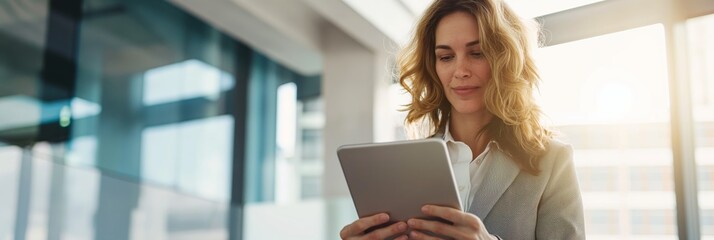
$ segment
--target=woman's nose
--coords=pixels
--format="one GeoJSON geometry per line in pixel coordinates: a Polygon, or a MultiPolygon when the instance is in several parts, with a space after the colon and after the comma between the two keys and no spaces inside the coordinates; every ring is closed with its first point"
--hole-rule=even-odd
{"type": "Polygon", "coordinates": [[[471,76],[471,72],[469,66],[469,61],[466,59],[460,59],[462,60],[457,60],[457,65],[454,74],[456,78],[461,79],[469,78],[471,76]]]}

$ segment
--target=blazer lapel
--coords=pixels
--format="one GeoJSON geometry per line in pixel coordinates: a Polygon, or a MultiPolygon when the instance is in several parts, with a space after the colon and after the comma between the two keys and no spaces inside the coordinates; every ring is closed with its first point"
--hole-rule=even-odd
{"type": "Polygon", "coordinates": [[[495,204],[512,183],[518,175],[521,169],[506,155],[501,151],[497,149],[494,149],[487,154],[494,154],[485,161],[483,167],[488,167],[488,171],[486,171],[483,181],[475,194],[473,201],[470,207],[469,212],[476,214],[479,218],[484,219],[489,213],[495,204]],[[491,161],[490,164],[486,162],[491,161]]]}

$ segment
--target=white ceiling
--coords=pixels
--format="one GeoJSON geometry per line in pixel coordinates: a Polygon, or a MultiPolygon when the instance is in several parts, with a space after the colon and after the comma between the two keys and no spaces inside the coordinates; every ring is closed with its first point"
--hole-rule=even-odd
{"type": "Polygon", "coordinates": [[[269,57],[302,74],[309,75],[314,75],[322,72],[321,41],[326,28],[336,27],[369,49],[376,51],[381,51],[384,45],[393,42],[385,33],[369,22],[351,7],[341,0],[188,0],[169,0],[169,1],[193,14],[269,57]]]}
{"type": "MultiPolygon", "coordinates": [[[[405,44],[417,19],[433,0],[209,0],[169,0],[172,2],[201,18],[234,37],[281,63],[303,74],[309,75],[318,74],[322,71],[321,46],[321,38],[326,27],[336,27],[368,48],[377,51],[393,52],[392,46],[405,44]]],[[[600,1],[603,0],[505,0],[517,11],[526,17],[536,17],[600,1]]]]}
{"type": "MultiPolygon", "coordinates": [[[[401,45],[407,41],[414,24],[423,12],[434,0],[341,0],[346,3],[372,24],[382,31],[394,41],[401,45]]],[[[524,17],[533,18],[565,10],[598,2],[603,0],[541,0],[537,1],[529,0],[506,0],[507,3],[524,17]]]]}

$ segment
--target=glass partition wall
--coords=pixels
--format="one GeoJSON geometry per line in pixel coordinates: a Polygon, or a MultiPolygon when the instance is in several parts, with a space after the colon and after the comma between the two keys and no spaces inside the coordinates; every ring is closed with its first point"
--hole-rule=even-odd
{"type": "Polygon", "coordinates": [[[322,112],[319,76],[303,76],[277,63],[168,2],[135,0],[0,1],[0,109],[3,113],[0,119],[0,191],[6,193],[0,202],[0,239],[240,239],[244,233],[236,227],[244,224],[241,210],[244,202],[270,202],[280,199],[314,198],[320,195],[322,112]],[[276,173],[291,177],[272,181],[276,173]]]}

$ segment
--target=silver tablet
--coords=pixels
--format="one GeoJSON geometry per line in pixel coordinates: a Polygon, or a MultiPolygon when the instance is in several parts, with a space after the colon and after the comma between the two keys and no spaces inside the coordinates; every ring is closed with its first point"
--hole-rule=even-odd
{"type": "Polygon", "coordinates": [[[420,210],[423,205],[430,204],[450,207],[461,210],[461,203],[445,143],[442,139],[430,138],[431,139],[341,146],[337,151],[338,157],[359,217],[364,217],[383,212],[390,214],[390,223],[397,221],[405,221],[411,218],[419,218],[428,219],[420,210]]]}

